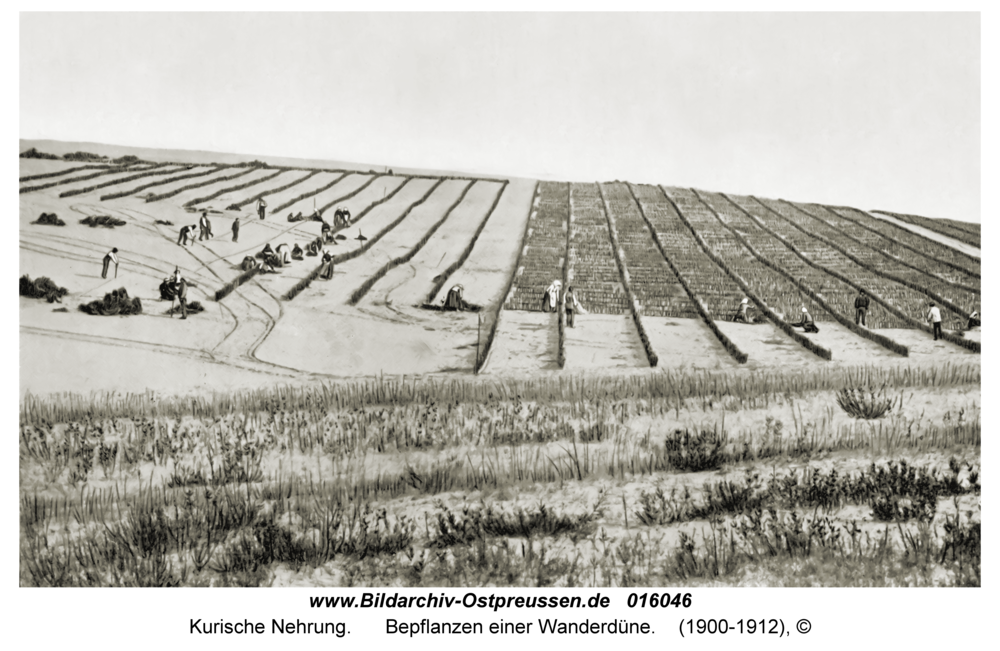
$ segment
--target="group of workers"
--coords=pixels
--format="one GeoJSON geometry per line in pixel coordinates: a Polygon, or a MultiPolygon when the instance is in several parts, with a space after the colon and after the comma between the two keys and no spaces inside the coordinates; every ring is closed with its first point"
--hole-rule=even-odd
{"type": "Polygon", "coordinates": [[[561,280],[554,280],[543,294],[542,307],[543,312],[556,312],[561,303],[563,307],[566,318],[566,325],[569,327],[575,327],[575,314],[578,313],[586,314],[587,312],[580,302],[572,286],[568,285],[563,292],[561,280]]]}

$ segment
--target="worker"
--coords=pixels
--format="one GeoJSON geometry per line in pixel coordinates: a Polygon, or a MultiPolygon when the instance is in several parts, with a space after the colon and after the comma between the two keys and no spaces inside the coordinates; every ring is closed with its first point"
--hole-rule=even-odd
{"type": "Polygon", "coordinates": [[[574,314],[577,312],[582,313],[586,313],[586,311],[579,302],[575,293],[572,287],[568,285],[563,296],[563,303],[566,316],[566,325],[569,327],[574,327],[574,314]]]}
{"type": "Polygon", "coordinates": [[[264,247],[257,256],[263,259],[267,259],[267,257],[272,256],[274,252],[269,243],[266,243],[264,247]]]}
{"type": "Polygon", "coordinates": [[[343,213],[342,209],[338,207],[335,211],[334,216],[334,227],[340,228],[344,226],[343,213]]]}
{"type": "Polygon", "coordinates": [[[181,278],[177,286],[177,295],[180,303],[181,319],[183,320],[187,318],[187,308],[186,304],[187,284],[185,280],[181,278]]]}
{"type": "Polygon", "coordinates": [[[351,225],[351,215],[350,211],[345,207],[342,211],[342,218],[345,227],[351,225]]]}
{"type": "Polygon", "coordinates": [[[802,327],[805,333],[818,333],[819,331],[812,317],[804,305],[801,309],[801,319],[798,323],[790,324],[794,327],[802,327]]]}
{"type": "Polygon", "coordinates": [[[253,257],[249,256],[245,256],[241,264],[241,271],[248,271],[259,266],[258,261],[253,257]]]}
{"type": "Polygon", "coordinates": [[[464,300],[464,286],[460,284],[457,284],[450,289],[445,299],[444,306],[444,310],[463,311],[467,310],[469,306],[464,300]]]}
{"type": "Polygon", "coordinates": [[[267,204],[262,197],[257,200],[256,208],[260,219],[261,220],[265,219],[265,211],[267,204]]]}
{"type": "Polygon", "coordinates": [[[854,303],[854,306],[856,311],[855,320],[857,325],[861,325],[867,328],[866,317],[870,302],[869,298],[862,288],[854,303]]]}
{"type": "Polygon", "coordinates": [[[195,232],[197,229],[197,225],[191,225],[189,226],[185,226],[181,228],[178,241],[178,245],[183,246],[187,244],[189,239],[193,243],[195,240],[195,232]]]}
{"type": "Polygon", "coordinates": [[[330,280],[333,278],[334,270],[334,259],[332,254],[329,249],[324,248],[322,251],[322,264],[324,265],[321,271],[321,277],[326,280],[330,280]]]}
{"type": "Polygon", "coordinates": [[[105,255],[103,261],[102,278],[106,279],[110,264],[114,261],[115,267],[115,276],[117,276],[117,270],[119,262],[117,256],[118,248],[114,248],[105,255]]]}
{"type": "Polygon", "coordinates": [[[291,253],[289,248],[286,243],[282,243],[275,249],[275,253],[281,263],[281,267],[287,264],[290,264],[291,260],[291,253]]]}
{"type": "Polygon", "coordinates": [[[552,284],[546,289],[543,296],[542,309],[543,312],[552,312],[556,311],[562,285],[560,280],[554,280],[552,284]]]}
{"type": "Polygon", "coordinates": [[[749,299],[745,296],[741,301],[737,311],[732,320],[735,322],[750,323],[748,313],[748,309],[753,308],[749,304],[749,299]]]}
{"type": "Polygon", "coordinates": [[[325,222],[322,217],[322,213],[320,212],[318,208],[314,208],[314,210],[310,218],[312,221],[316,221],[325,222]]]}
{"type": "Polygon", "coordinates": [[[179,283],[181,279],[182,281],[182,276],[179,270],[179,267],[175,267],[175,271],[173,272],[172,281],[174,284],[179,283]]]}
{"type": "Polygon", "coordinates": [[[937,341],[942,335],[942,325],[941,327],[942,319],[940,310],[933,301],[929,305],[929,311],[927,315],[927,320],[932,324],[934,340],[937,341]]]}
{"type": "Polygon", "coordinates": [[[297,242],[293,247],[291,256],[293,260],[304,260],[304,251],[297,242]]]}
{"type": "Polygon", "coordinates": [[[240,225],[240,221],[238,217],[234,219],[232,227],[232,232],[233,236],[232,241],[234,242],[238,242],[239,231],[240,225]]]}
{"type": "Polygon", "coordinates": [[[981,320],[980,316],[978,312],[974,310],[969,316],[968,325],[967,329],[970,329],[981,326],[981,320]]]}
{"type": "Polygon", "coordinates": [[[199,223],[200,230],[199,241],[209,239],[212,237],[211,229],[211,225],[209,220],[207,211],[203,211],[199,223]]]}
{"type": "Polygon", "coordinates": [[[321,231],[321,236],[324,241],[329,241],[332,237],[332,228],[330,224],[322,220],[321,231]]]}

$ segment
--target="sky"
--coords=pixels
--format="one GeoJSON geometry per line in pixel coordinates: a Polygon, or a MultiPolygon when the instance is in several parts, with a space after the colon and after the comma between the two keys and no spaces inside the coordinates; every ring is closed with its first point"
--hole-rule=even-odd
{"type": "Polygon", "coordinates": [[[20,17],[19,137],[295,157],[576,181],[629,180],[980,221],[980,16],[975,13],[751,13],[425,14],[369,13],[283,14],[239,13],[210,14],[22,13],[20,17]]]}

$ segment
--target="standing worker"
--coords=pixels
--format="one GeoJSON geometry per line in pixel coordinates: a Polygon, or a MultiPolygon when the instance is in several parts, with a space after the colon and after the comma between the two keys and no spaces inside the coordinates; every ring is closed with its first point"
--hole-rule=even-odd
{"type": "Polygon", "coordinates": [[[586,313],[586,312],[578,300],[572,287],[573,286],[567,286],[566,292],[564,293],[563,298],[564,308],[566,316],[566,325],[569,327],[574,327],[574,316],[575,312],[586,313]]]}
{"type": "Polygon", "coordinates": [[[267,205],[263,198],[259,198],[256,205],[258,214],[260,219],[263,220],[265,219],[265,210],[267,205]]]}
{"type": "Polygon", "coordinates": [[[211,228],[207,211],[203,211],[199,223],[200,230],[199,241],[208,239],[212,237],[211,228]]]}
{"type": "Polygon", "coordinates": [[[115,266],[115,276],[117,276],[117,270],[119,262],[117,256],[118,248],[114,248],[104,256],[103,263],[102,278],[106,280],[108,271],[111,262],[114,262],[115,266]]]}
{"type": "Polygon", "coordinates": [[[977,310],[972,310],[974,311],[970,314],[967,326],[967,329],[971,330],[973,328],[977,327],[981,327],[981,318],[977,310]]]}
{"type": "Polygon", "coordinates": [[[560,280],[554,280],[550,286],[545,291],[543,297],[542,308],[543,312],[556,312],[559,297],[561,292],[562,284],[560,280]]]}
{"type": "Polygon", "coordinates": [[[330,280],[333,278],[334,270],[334,266],[333,255],[328,249],[324,248],[322,252],[322,262],[324,266],[321,272],[321,277],[326,280],[330,280]]]}
{"type": "Polygon", "coordinates": [[[866,319],[866,315],[870,304],[869,299],[864,290],[861,290],[854,303],[854,305],[856,312],[856,324],[867,327],[866,319]]]}
{"type": "Polygon", "coordinates": [[[182,276],[177,286],[177,293],[179,300],[182,320],[187,318],[186,296],[187,292],[187,284],[185,279],[182,276]]]}
{"type": "Polygon", "coordinates": [[[929,311],[926,319],[932,323],[934,340],[937,341],[942,335],[942,329],[941,325],[942,319],[940,310],[932,301],[929,305],[929,311]]]}
{"type": "Polygon", "coordinates": [[[239,233],[240,223],[239,217],[234,219],[232,227],[233,238],[232,239],[233,242],[238,242],[238,237],[239,233]]]}

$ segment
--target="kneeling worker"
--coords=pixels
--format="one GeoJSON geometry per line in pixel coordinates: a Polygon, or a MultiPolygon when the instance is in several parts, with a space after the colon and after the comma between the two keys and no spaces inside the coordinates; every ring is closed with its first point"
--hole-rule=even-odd
{"type": "Polygon", "coordinates": [[[818,327],[816,326],[812,317],[805,306],[803,306],[801,319],[798,323],[790,324],[794,327],[802,327],[805,333],[818,333],[819,331],[818,327]]]}

